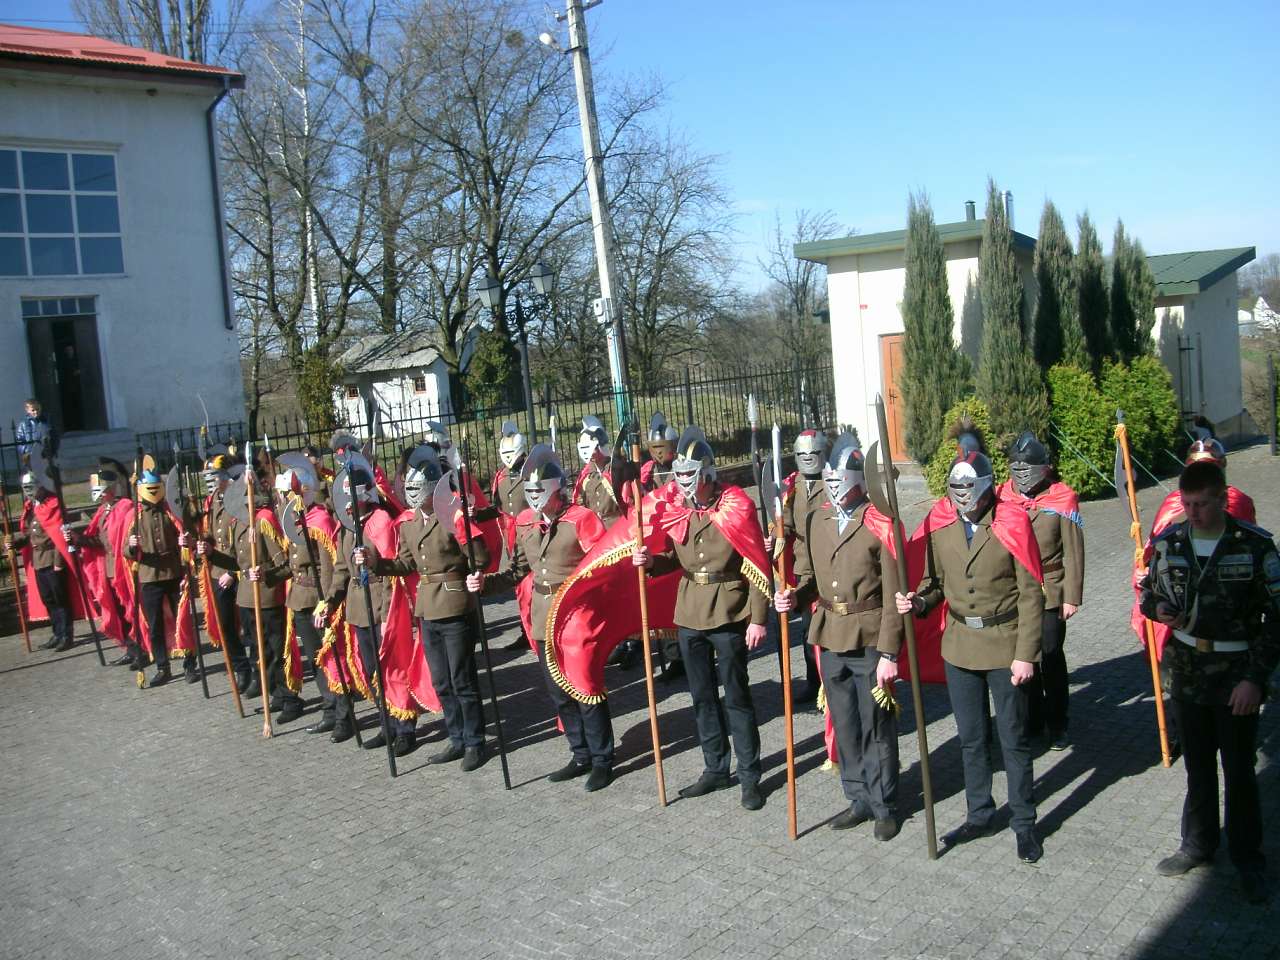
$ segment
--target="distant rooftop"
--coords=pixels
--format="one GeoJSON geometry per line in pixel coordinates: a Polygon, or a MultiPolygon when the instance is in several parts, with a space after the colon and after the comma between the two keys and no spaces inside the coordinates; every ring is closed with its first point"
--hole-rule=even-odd
{"type": "MultiPolygon", "coordinates": [[[[799,259],[826,264],[833,258],[843,256],[896,251],[905,249],[906,229],[794,244],[793,255],[799,259]]],[[[936,225],[944,244],[981,239],[985,220],[977,219],[936,225]]],[[[1014,246],[1033,251],[1036,241],[1034,237],[1013,231],[1014,246]]]]}
{"type": "Polygon", "coordinates": [[[142,48],[129,46],[90,35],[0,23],[0,69],[34,69],[73,74],[96,73],[142,74],[203,83],[227,83],[234,88],[243,88],[245,80],[242,74],[223,67],[174,58],[142,48]]]}
{"type": "Polygon", "coordinates": [[[432,332],[423,330],[409,330],[392,334],[370,334],[363,337],[339,356],[339,364],[346,373],[355,374],[424,369],[439,357],[432,332]]]}

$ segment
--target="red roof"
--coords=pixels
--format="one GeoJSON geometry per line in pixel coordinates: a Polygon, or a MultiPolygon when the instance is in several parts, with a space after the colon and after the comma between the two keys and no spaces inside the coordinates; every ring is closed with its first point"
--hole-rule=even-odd
{"type": "Polygon", "coordinates": [[[15,66],[42,63],[52,68],[75,72],[121,69],[134,72],[167,74],[176,78],[220,80],[226,76],[234,87],[243,87],[243,75],[223,67],[178,59],[141,48],[128,46],[90,35],[0,23],[0,66],[15,66]]]}

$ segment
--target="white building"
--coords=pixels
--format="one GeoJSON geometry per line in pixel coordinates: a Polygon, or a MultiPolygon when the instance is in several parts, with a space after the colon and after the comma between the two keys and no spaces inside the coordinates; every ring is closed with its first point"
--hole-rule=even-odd
{"type": "Polygon", "coordinates": [[[243,418],[243,395],[237,339],[228,288],[212,111],[228,91],[244,87],[243,76],[220,67],[191,63],[83,35],[0,24],[0,421],[20,417],[23,399],[38,396],[55,426],[68,438],[63,454],[80,447],[87,455],[131,446],[133,433],[190,425],[202,421],[201,394],[214,420],[235,421],[243,418]]]}
{"type": "Polygon", "coordinates": [[[427,331],[407,331],[394,334],[372,334],[363,337],[340,356],[338,362],[344,377],[337,399],[338,409],[350,424],[370,424],[375,407],[379,412],[383,436],[397,436],[412,432],[421,426],[404,421],[433,420],[447,422],[453,415],[448,368],[435,345],[432,334],[427,331]]]}
{"type": "MultiPolygon", "coordinates": [[[[839,369],[855,375],[835,378],[838,421],[856,426],[865,443],[878,435],[874,403],[877,393],[883,394],[895,457],[906,459],[896,382],[901,365],[901,345],[904,327],[901,310],[905,286],[905,230],[796,244],[795,257],[827,265],[833,355],[839,369]]],[[[1253,432],[1243,409],[1237,314],[1236,270],[1254,259],[1254,247],[1153,256],[1148,258],[1157,287],[1155,338],[1159,354],[1171,373],[1184,417],[1207,416],[1225,439],[1253,432]]],[[[977,284],[983,220],[938,224],[945,251],[949,293],[955,317],[954,339],[976,364],[981,318],[977,284]]],[[[1014,231],[1014,247],[1026,294],[1023,310],[1033,311],[1038,293],[1033,270],[1035,238],[1014,231]]]]}
{"type": "Polygon", "coordinates": [[[1171,372],[1184,417],[1206,416],[1224,438],[1256,433],[1243,408],[1239,335],[1237,270],[1255,259],[1254,247],[1157,255],[1147,258],[1157,286],[1155,339],[1160,357],[1171,372]]]}
{"type": "MultiPolygon", "coordinates": [[[[875,404],[876,394],[883,395],[895,458],[907,460],[903,435],[900,398],[896,387],[904,326],[901,311],[905,285],[905,230],[796,244],[795,257],[827,265],[832,349],[839,370],[853,374],[834,378],[838,422],[855,426],[866,444],[877,436],[875,404]]],[[[976,361],[982,316],[977,284],[984,219],[975,219],[972,206],[967,206],[967,220],[937,225],[945,250],[949,294],[955,316],[954,339],[976,361]]],[[[1016,257],[1027,294],[1025,309],[1031,310],[1036,295],[1032,266],[1035,238],[1014,231],[1013,237],[1016,257]]]]}

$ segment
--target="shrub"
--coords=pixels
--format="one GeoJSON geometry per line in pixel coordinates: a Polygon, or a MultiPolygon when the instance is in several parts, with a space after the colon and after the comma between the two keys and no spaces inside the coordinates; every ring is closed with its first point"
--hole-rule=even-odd
{"type": "Polygon", "coordinates": [[[1097,387],[1090,372],[1069,364],[1059,364],[1048,370],[1048,383],[1052,407],[1052,421],[1055,429],[1054,444],[1058,451],[1058,471],[1063,481],[1086,499],[1113,492],[1110,481],[1114,468],[1114,405],[1097,387]]]}
{"type": "MultiPolygon", "coordinates": [[[[988,453],[992,461],[996,484],[1002,483],[1008,476],[1008,462],[1004,449],[997,446],[992,434],[989,410],[977,397],[969,396],[948,410],[944,419],[943,430],[948,432],[951,426],[963,416],[967,415],[982,432],[987,442],[988,453]]],[[[944,437],[930,459],[926,468],[926,480],[930,491],[935,497],[945,494],[946,480],[956,454],[956,441],[949,437],[944,437]]]]}
{"type": "MultiPolygon", "coordinates": [[[[1182,430],[1178,401],[1172,387],[1171,376],[1159,360],[1149,356],[1139,356],[1128,364],[1104,363],[1099,389],[1109,405],[1108,420],[1113,423],[1117,407],[1123,411],[1128,430],[1131,455],[1156,474],[1168,473],[1174,463],[1164,451],[1177,452],[1182,430]]],[[[1135,472],[1141,475],[1143,471],[1135,465],[1135,472]]]]}

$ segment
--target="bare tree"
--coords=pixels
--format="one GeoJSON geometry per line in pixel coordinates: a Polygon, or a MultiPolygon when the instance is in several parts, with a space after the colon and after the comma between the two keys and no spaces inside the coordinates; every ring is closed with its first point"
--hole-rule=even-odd
{"type": "Polygon", "coordinates": [[[93,34],[128,45],[146,48],[172,57],[204,63],[218,62],[226,52],[244,13],[245,0],[163,0],[72,0],[72,10],[93,34]]]}
{"type": "Polygon", "coordinates": [[[785,227],[780,213],[775,215],[775,222],[768,238],[767,255],[758,262],[771,282],[772,294],[770,300],[775,323],[769,349],[771,355],[803,368],[826,362],[831,358],[829,318],[827,311],[826,270],[821,265],[796,258],[793,251],[796,244],[855,233],[842,226],[831,211],[813,211],[802,209],[796,211],[790,224],[785,227]]]}

